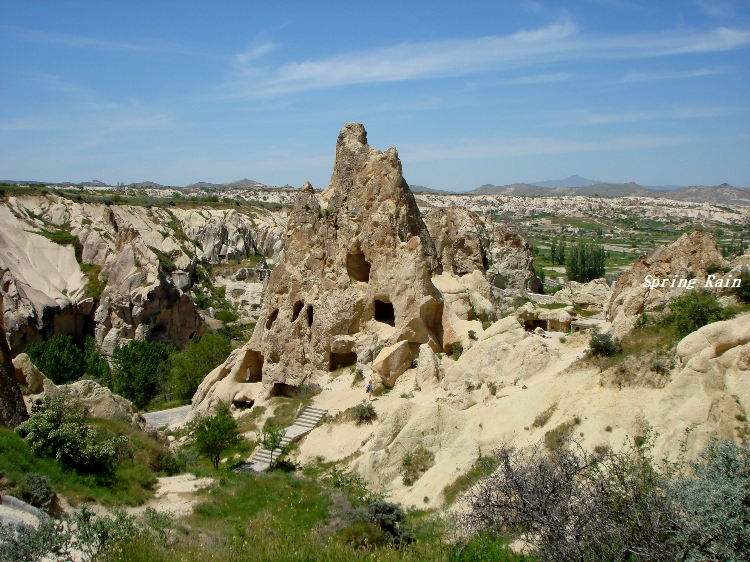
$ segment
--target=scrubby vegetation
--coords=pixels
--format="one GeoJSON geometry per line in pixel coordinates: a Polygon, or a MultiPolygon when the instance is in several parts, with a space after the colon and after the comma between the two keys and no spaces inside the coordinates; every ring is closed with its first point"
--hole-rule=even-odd
{"type": "Polygon", "coordinates": [[[192,434],[195,447],[198,452],[209,459],[215,470],[219,467],[222,452],[226,449],[239,443],[241,439],[238,433],[238,426],[229,409],[227,404],[219,402],[211,415],[202,416],[193,421],[187,428],[192,434]]]}
{"type": "Polygon", "coordinates": [[[208,333],[200,337],[194,337],[186,348],[182,351],[171,354],[167,360],[167,368],[169,379],[169,397],[186,402],[191,398],[207,374],[226,359],[232,350],[230,340],[217,333],[208,333]]]}
{"type": "Polygon", "coordinates": [[[114,392],[132,401],[136,407],[143,408],[156,396],[159,390],[159,367],[166,362],[169,355],[169,349],[161,343],[142,340],[133,340],[114,349],[112,360],[113,368],[112,378],[114,392]]]}

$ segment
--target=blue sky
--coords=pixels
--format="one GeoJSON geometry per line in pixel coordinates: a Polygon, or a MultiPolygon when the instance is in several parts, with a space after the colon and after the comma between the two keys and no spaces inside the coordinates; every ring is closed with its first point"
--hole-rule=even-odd
{"type": "Polygon", "coordinates": [[[311,183],[324,188],[330,178],[337,133],[346,121],[364,122],[371,146],[397,146],[408,182],[441,189],[468,190],[485,183],[502,184],[558,179],[573,174],[604,181],[635,181],[643,185],[728,183],[750,188],[750,1],[660,1],[594,0],[575,2],[192,2],[45,2],[0,0],[0,179],[56,181],[155,182],[176,186],[198,181],[224,182],[246,177],[272,185],[311,183]]]}

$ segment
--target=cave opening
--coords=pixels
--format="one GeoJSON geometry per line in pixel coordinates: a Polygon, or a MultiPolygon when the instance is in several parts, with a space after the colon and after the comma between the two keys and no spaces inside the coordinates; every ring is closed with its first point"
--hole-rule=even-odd
{"type": "Polygon", "coordinates": [[[356,352],[333,353],[334,352],[330,353],[329,371],[334,371],[339,368],[343,367],[352,366],[356,365],[357,361],[357,356],[356,352]]]}
{"type": "Polygon", "coordinates": [[[274,309],[268,317],[266,323],[266,330],[270,329],[273,324],[278,316],[278,309],[274,309]]]}
{"type": "Polygon", "coordinates": [[[392,303],[380,300],[374,300],[374,316],[375,320],[392,326],[395,326],[395,311],[392,303]]]}
{"type": "Polygon", "coordinates": [[[308,326],[311,328],[314,320],[314,312],[313,307],[311,304],[307,309],[307,318],[308,326]]]}
{"type": "Polygon", "coordinates": [[[253,350],[249,350],[246,355],[244,363],[246,368],[245,372],[246,376],[245,382],[251,383],[262,382],[262,372],[264,361],[264,357],[260,352],[253,350]]]}
{"type": "Polygon", "coordinates": [[[359,282],[369,282],[371,265],[365,258],[364,254],[362,252],[347,254],[346,265],[349,277],[359,282]]]}
{"type": "Polygon", "coordinates": [[[292,322],[296,321],[300,313],[304,306],[304,304],[302,301],[298,301],[294,304],[293,311],[292,322]]]}
{"type": "Polygon", "coordinates": [[[273,388],[271,392],[271,397],[277,396],[296,397],[298,393],[299,388],[296,386],[290,385],[283,383],[274,383],[273,388]]]}

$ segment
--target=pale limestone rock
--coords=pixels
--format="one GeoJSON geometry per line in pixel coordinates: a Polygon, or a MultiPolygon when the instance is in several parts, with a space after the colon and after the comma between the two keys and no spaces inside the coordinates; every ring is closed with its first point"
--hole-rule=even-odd
{"type": "Polygon", "coordinates": [[[373,373],[379,376],[383,384],[388,387],[392,387],[395,383],[397,378],[407,370],[411,366],[412,358],[410,347],[408,341],[402,341],[391,346],[383,348],[375,359],[372,366],[373,373]]]}
{"type": "Polygon", "coordinates": [[[416,377],[416,384],[420,389],[425,390],[437,388],[443,376],[442,368],[439,360],[432,349],[426,344],[422,344],[419,349],[419,353],[416,377]]]}
{"type": "Polygon", "coordinates": [[[568,282],[565,286],[554,294],[553,297],[556,301],[563,302],[586,307],[601,308],[605,306],[610,298],[611,292],[609,285],[604,277],[587,283],[580,283],[573,281],[568,282]]]}
{"type": "Polygon", "coordinates": [[[13,359],[13,365],[15,369],[15,376],[18,383],[27,386],[29,390],[33,395],[44,391],[46,377],[41,372],[37,367],[33,365],[30,358],[25,353],[21,353],[13,359]]]}
{"type": "Polygon", "coordinates": [[[534,329],[538,327],[548,331],[563,332],[570,332],[571,322],[576,319],[572,306],[561,309],[549,309],[538,307],[534,302],[530,302],[517,309],[515,314],[518,319],[522,321],[527,328],[534,329]]]}
{"type": "Polygon", "coordinates": [[[744,315],[732,320],[710,324],[689,335],[678,344],[677,355],[682,367],[664,389],[662,397],[655,411],[653,423],[656,433],[655,452],[662,458],[677,460],[684,453],[686,460],[693,460],[710,440],[738,440],[743,422],[737,423],[750,409],[750,315],[744,315]]]}

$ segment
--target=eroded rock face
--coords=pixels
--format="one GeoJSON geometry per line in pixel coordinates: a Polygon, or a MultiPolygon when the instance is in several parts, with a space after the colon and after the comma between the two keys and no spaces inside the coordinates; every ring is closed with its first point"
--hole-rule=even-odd
{"type": "MultiPolygon", "coordinates": [[[[15,368],[12,362],[9,346],[5,336],[5,329],[1,315],[0,318],[0,425],[12,429],[27,419],[28,414],[24,400],[16,379],[15,368]]],[[[0,293],[0,308],[4,299],[0,293]]]]}
{"type": "Polygon", "coordinates": [[[265,395],[272,393],[274,385],[298,386],[315,372],[324,372],[355,363],[371,364],[373,347],[407,341],[415,354],[420,344],[429,343],[436,349],[441,347],[443,303],[430,278],[438,266],[435,249],[412,194],[401,174],[401,165],[394,147],[382,152],[368,146],[363,125],[348,123],[338,137],[333,175],[329,186],[319,197],[308,183],[304,186],[289,217],[283,254],[271,274],[257,326],[251,339],[232,361],[242,363],[250,356],[255,357],[253,370],[246,370],[249,381],[261,372],[265,395]]]}
{"type": "Polygon", "coordinates": [[[695,279],[694,288],[704,288],[707,276],[706,268],[712,264],[725,265],[725,261],[721,255],[712,236],[704,232],[696,230],[684,234],[677,240],[667,246],[660,246],[638,260],[617,279],[609,300],[605,308],[605,312],[611,320],[614,332],[620,336],[631,330],[638,316],[643,312],[650,312],[673,298],[689,292],[689,288],[679,287],[677,283],[671,288],[671,279],[695,279]],[[652,288],[643,286],[644,281],[649,274],[652,279],[666,279],[670,280],[665,287],[652,288]]]}
{"type": "Polygon", "coordinates": [[[680,368],[666,387],[655,413],[654,426],[657,432],[656,451],[662,457],[677,461],[683,450],[687,460],[694,459],[710,440],[730,439],[740,441],[749,427],[745,417],[750,408],[750,315],[744,315],[734,319],[710,324],[687,336],[677,345],[676,354],[680,368]]]}
{"type": "Polygon", "coordinates": [[[111,354],[115,347],[128,340],[142,338],[185,346],[192,335],[202,330],[202,319],[195,309],[189,294],[194,267],[198,259],[215,265],[259,252],[274,256],[282,250],[285,218],[258,207],[235,209],[189,209],[79,203],[54,195],[11,198],[0,210],[0,290],[5,296],[3,311],[13,355],[21,352],[28,343],[63,333],[83,339],[86,334],[94,333],[105,354],[111,354]],[[36,232],[63,228],[79,238],[81,246],[77,256],[73,246],[57,245],[36,232]],[[80,270],[79,261],[89,267],[105,287],[96,303],[87,293],[88,277],[80,270]]]}
{"type": "Polygon", "coordinates": [[[574,281],[570,281],[564,287],[554,294],[554,299],[558,301],[595,309],[602,309],[607,303],[611,295],[610,287],[605,278],[600,278],[587,283],[581,283],[574,281]]]}
{"type": "Polygon", "coordinates": [[[478,271],[488,280],[497,299],[508,295],[528,292],[540,292],[542,285],[533,268],[533,252],[527,242],[512,228],[504,224],[496,223],[487,223],[477,214],[462,208],[454,206],[446,209],[438,208],[431,209],[425,216],[425,222],[435,243],[439,264],[443,272],[460,277],[478,271]]]}

